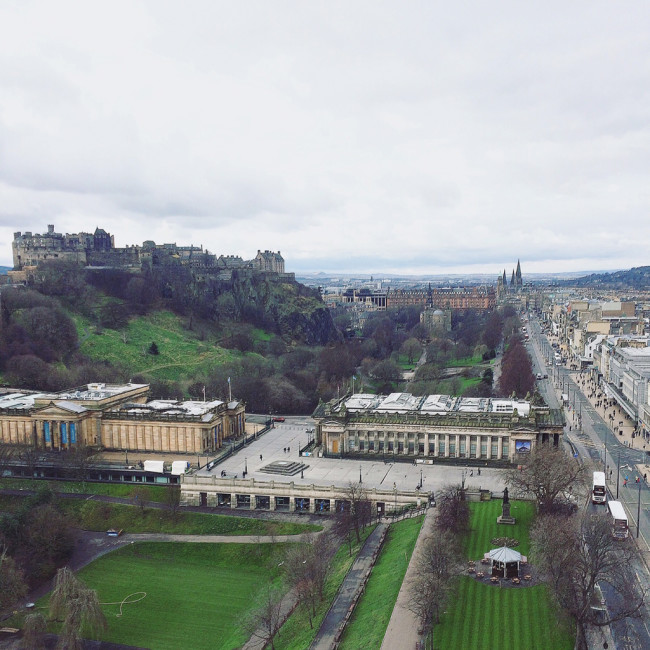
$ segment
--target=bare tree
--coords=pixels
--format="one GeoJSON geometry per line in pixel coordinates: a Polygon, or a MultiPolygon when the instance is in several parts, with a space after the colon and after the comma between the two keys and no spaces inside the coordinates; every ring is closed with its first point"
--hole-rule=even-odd
{"type": "Polygon", "coordinates": [[[354,532],[358,543],[361,541],[361,530],[365,528],[371,521],[371,505],[366,492],[361,483],[354,483],[350,482],[345,490],[346,505],[344,511],[349,507],[347,519],[347,523],[354,532]]]}
{"type": "Polygon", "coordinates": [[[586,513],[578,517],[559,517],[548,515],[540,517],[531,534],[533,552],[546,576],[561,610],[574,619],[577,626],[576,649],[587,650],[586,631],[589,626],[603,627],[626,618],[641,616],[645,595],[634,576],[633,563],[635,556],[634,548],[629,544],[620,542],[613,537],[611,524],[607,516],[586,513]],[[616,593],[616,597],[607,603],[607,610],[593,606],[599,598],[597,587],[599,583],[608,585],[616,593]]]}
{"type": "Polygon", "coordinates": [[[16,564],[13,559],[8,555],[6,547],[0,547],[0,612],[12,605],[22,598],[27,594],[27,589],[22,570],[16,564]]]}
{"type": "Polygon", "coordinates": [[[106,628],[106,621],[100,606],[96,591],[89,588],[75,576],[71,569],[65,567],[57,571],[55,586],[50,599],[50,615],[63,623],[59,636],[59,643],[57,647],[68,650],[75,650],[83,648],[82,632],[86,630],[93,633],[106,628]]]}
{"type": "Polygon", "coordinates": [[[181,503],[180,504],[181,491],[179,485],[170,485],[166,490],[164,502],[173,520],[175,521],[177,517],[181,503]]]}
{"type": "Polygon", "coordinates": [[[505,482],[517,492],[523,495],[533,496],[538,504],[541,513],[551,512],[557,503],[563,499],[565,494],[572,492],[578,492],[584,488],[587,479],[588,467],[566,454],[562,448],[552,446],[550,443],[536,445],[530,454],[527,464],[520,469],[514,468],[506,471],[505,482]]]}
{"type": "Polygon", "coordinates": [[[32,612],[25,617],[23,632],[23,637],[21,647],[25,650],[41,650],[45,648],[45,641],[44,637],[46,632],[47,624],[44,616],[39,612],[32,612]]]}
{"type": "Polygon", "coordinates": [[[436,497],[437,511],[436,526],[439,530],[451,532],[454,535],[459,535],[468,530],[469,524],[470,513],[468,504],[465,500],[464,491],[460,485],[447,485],[440,490],[436,497]]]}
{"type": "Polygon", "coordinates": [[[314,542],[290,547],[285,560],[286,575],[296,591],[300,603],[305,605],[308,609],[310,627],[313,627],[312,618],[316,613],[316,607],[323,597],[323,591],[329,567],[329,563],[332,552],[332,546],[327,536],[323,534],[318,536],[314,542]]]}
{"type": "Polygon", "coordinates": [[[144,516],[145,508],[147,504],[148,490],[145,486],[137,486],[132,489],[131,494],[131,498],[134,505],[140,507],[141,512],[141,516],[144,516]]]}
{"type": "Polygon", "coordinates": [[[268,582],[262,587],[256,600],[255,605],[243,623],[243,628],[246,633],[260,639],[266,644],[270,644],[271,650],[275,650],[274,640],[282,624],[282,607],[284,599],[284,595],[279,588],[268,582]]]}
{"type": "Polygon", "coordinates": [[[5,443],[0,443],[0,476],[3,470],[7,467],[14,458],[16,454],[16,450],[15,446],[5,443]]]}
{"type": "Polygon", "coordinates": [[[408,608],[416,615],[420,623],[421,632],[426,634],[439,620],[440,612],[452,594],[453,588],[453,578],[458,571],[461,560],[461,555],[457,541],[450,531],[442,531],[426,539],[416,562],[416,576],[409,588],[408,608]]]}

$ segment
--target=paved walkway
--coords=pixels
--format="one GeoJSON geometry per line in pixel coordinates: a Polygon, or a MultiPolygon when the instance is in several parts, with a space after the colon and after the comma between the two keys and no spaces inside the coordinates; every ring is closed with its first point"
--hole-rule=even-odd
{"type": "Polygon", "coordinates": [[[424,540],[432,534],[436,513],[436,508],[429,508],[426,515],[399,593],[381,646],[381,650],[397,650],[406,649],[410,650],[416,647],[416,642],[425,640],[417,633],[420,626],[418,619],[407,607],[411,596],[410,589],[416,573],[417,561],[423,548],[424,540]]]}
{"type": "Polygon", "coordinates": [[[343,581],[336,598],[325,618],[316,637],[310,646],[311,650],[331,650],[335,637],[351,606],[368,571],[372,570],[375,560],[375,554],[378,549],[388,524],[380,523],[370,535],[343,581]]]}

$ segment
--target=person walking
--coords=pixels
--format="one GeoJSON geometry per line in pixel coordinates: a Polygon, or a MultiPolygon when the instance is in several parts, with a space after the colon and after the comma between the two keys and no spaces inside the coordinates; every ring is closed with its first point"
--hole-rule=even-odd
{"type": "Polygon", "coordinates": [[[623,486],[626,487],[627,487],[628,478],[626,475],[624,478],[623,486]]]}

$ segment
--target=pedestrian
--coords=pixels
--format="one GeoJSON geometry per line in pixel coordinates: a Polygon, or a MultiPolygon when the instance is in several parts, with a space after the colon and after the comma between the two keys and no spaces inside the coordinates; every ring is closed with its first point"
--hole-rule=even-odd
{"type": "Polygon", "coordinates": [[[478,474],[480,477],[481,473],[481,469],[479,468],[478,468],[478,474]]]}
{"type": "Polygon", "coordinates": [[[647,473],[644,473],[643,478],[645,483],[646,482],[647,484],[647,473]]]}
{"type": "Polygon", "coordinates": [[[290,453],[290,447],[287,447],[287,453],[290,453]]]}
{"type": "Polygon", "coordinates": [[[470,470],[470,477],[473,477],[473,470],[474,469],[470,470]]]}
{"type": "Polygon", "coordinates": [[[623,486],[626,487],[627,487],[628,477],[626,476],[625,475],[624,480],[623,486]]]}
{"type": "Polygon", "coordinates": [[[639,484],[640,482],[640,478],[637,474],[635,481],[635,483],[639,484]]]}
{"type": "Polygon", "coordinates": [[[283,452],[286,453],[286,448],[287,447],[283,448],[283,452]]]}
{"type": "Polygon", "coordinates": [[[263,457],[261,453],[260,456],[260,461],[262,461],[263,457]]]}

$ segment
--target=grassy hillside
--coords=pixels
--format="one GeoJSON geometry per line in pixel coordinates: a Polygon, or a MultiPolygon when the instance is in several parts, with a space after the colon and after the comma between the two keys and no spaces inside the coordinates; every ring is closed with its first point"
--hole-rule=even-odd
{"type": "Polygon", "coordinates": [[[224,349],[210,342],[197,340],[191,331],[187,330],[181,318],[170,311],[156,311],[145,316],[133,317],[123,331],[107,329],[99,330],[87,319],[76,313],[69,313],[77,326],[81,353],[94,360],[108,361],[112,364],[128,368],[134,374],[141,374],[151,379],[176,380],[190,377],[200,372],[207,372],[215,365],[228,362],[240,356],[238,352],[224,349]],[[156,343],[159,354],[153,355],[148,352],[152,342],[156,343]]]}

